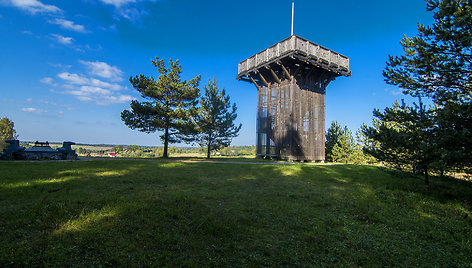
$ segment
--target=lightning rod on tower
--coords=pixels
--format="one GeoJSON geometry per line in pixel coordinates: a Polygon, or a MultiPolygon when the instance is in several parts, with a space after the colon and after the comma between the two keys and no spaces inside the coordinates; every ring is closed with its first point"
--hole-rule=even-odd
{"type": "Polygon", "coordinates": [[[291,37],[294,33],[293,27],[294,23],[294,2],[292,2],[292,13],[291,28],[291,37]]]}

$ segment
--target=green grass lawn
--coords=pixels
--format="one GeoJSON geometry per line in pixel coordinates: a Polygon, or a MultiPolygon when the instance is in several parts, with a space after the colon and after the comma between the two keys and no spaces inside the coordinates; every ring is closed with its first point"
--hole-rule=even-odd
{"type": "Polygon", "coordinates": [[[411,178],[395,176],[376,167],[344,165],[332,166],[284,165],[254,165],[211,163],[188,163],[130,160],[107,161],[43,162],[0,162],[0,266],[98,266],[102,265],[139,266],[244,266],[267,267],[290,266],[431,266],[471,267],[472,263],[472,183],[458,180],[432,178],[432,195],[426,195],[422,181],[411,178]]]}

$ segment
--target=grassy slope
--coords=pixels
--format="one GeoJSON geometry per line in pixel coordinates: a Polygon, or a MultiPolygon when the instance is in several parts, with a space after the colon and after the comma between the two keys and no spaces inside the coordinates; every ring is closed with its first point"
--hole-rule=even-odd
{"type": "Polygon", "coordinates": [[[472,184],[466,182],[433,180],[433,195],[425,196],[422,182],[414,179],[395,177],[374,167],[354,166],[304,166],[244,165],[201,163],[180,163],[117,160],[113,161],[41,162],[0,162],[0,266],[12,265],[137,265],[166,264],[170,266],[247,266],[315,265],[400,266],[470,266],[472,262],[472,184]]]}

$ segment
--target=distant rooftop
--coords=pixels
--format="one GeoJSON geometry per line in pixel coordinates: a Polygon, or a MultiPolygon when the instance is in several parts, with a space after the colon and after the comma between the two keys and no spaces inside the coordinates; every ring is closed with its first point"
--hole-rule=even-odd
{"type": "Polygon", "coordinates": [[[239,63],[237,79],[239,80],[250,73],[275,62],[288,58],[297,59],[303,61],[320,68],[333,72],[340,76],[350,76],[351,72],[349,69],[349,58],[338,53],[295,35],[292,36],[258,53],[239,63]]]}

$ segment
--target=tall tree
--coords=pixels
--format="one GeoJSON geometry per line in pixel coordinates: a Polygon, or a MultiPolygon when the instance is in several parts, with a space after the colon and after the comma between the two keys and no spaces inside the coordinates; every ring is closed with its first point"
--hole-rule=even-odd
{"type": "Polygon", "coordinates": [[[405,54],[401,56],[390,56],[383,74],[387,83],[403,88],[405,94],[430,97],[436,105],[435,115],[435,134],[436,140],[443,156],[443,163],[447,169],[457,168],[470,170],[472,161],[472,145],[470,141],[472,134],[472,16],[472,2],[468,0],[427,0],[427,10],[434,12],[434,24],[430,26],[418,25],[418,35],[413,37],[404,37],[401,43],[403,47],[405,54]]]}
{"type": "Polygon", "coordinates": [[[470,102],[472,89],[472,2],[468,0],[427,0],[427,11],[434,11],[435,23],[431,26],[418,25],[418,35],[413,37],[404,37],[401,43],[406,55],[396,56],[390,56],[383,74],[387,83],[399,86],[404,89],[404,93],[416,96],[426,96],[431,97],[437,102],[441,104],[449,102],[470,102]]]}
{"type": "Polygon", "coordinates": [[[351,163],[360,164],[366,162],[363,155],[362,151],[356,143],[351,131],[345,125],[344,129],[337,121],[333,121],[331,125],[327,130],[325,148],[326,160],[332,162],[346,163],[351,163]]]}
{"type": "Polygon", "coordinates": [[[9,118],[5,117],[0,119],[0,141],[17,138],[16,130],[14,128],[14,122],[12,122],[9,118]]]}
{"type": "Polygon", "coordinates": [[[7,145],[8,144],[3,141],[10,139],[15,139],[18,137],[14,128],[14,124],[9,118],[5,117],[0,119],[0,153],[7,145]]]}
{"type": "Polygon", "coordinates": [[[219,90],[214,78],[211,82],[209,79],[208,84],[204,87],[205,92],[200,101],[200,105],[198,113],[196,117],[196,123],[198,127],[199,133],[197,140],[201,146],[207,148],[207,158],[210,158],[211,152],[230,145],[232,138],[236,137],[241,129],[242,125],[237,126],[233,123],[237,117],[237,109],[236,104],[231,105],[230,98],[225,92],[225,89],[219,90]]]}
{"type": "Polygon", "coordinates": [[[326,135],[325,150],[326,160],[330,162],[333,161],[332,157],[332,153],[333,149],[337,142],[339,138],[342,134],[343,130],[341,126],[337,121],[333,121],[327,131],[326,135]]]}
{"type": "Polygon", "coordinates": [[[347,164],[348,163],[352,163],[355,151],[355,143],[351,132],[346,126],[341,130],[341,135],[337,137],[337,140],[331,152],[331,158],[333,162],[343,163],[347,164]]]}
{"type": "Polygon", "coordinates": [[[192,140],[192,135],[195,134],[195,129],[192,119],[196,112],[196,104],[198,103],[200,75],[188,81],[181,81],[181,66],[178,61],[169,60],[170,67],[166,68],[163,60],[156,57],[156,59],[151,61],[154,67],[158,68],[159,75],[156,81],[152,76],[148,77],[143,75],[132,77],[129,80],[132,85],[141,95],[145,99],[141,102],[134,100],[130,103],[131,110],[124,110],[121,114],[121,118],[128,127],[147,133],[158,131],[164,132],[160,137],[164,144],[164,148],[163,157],[168,157],[168,143],[189,142],[192,140]]]}

